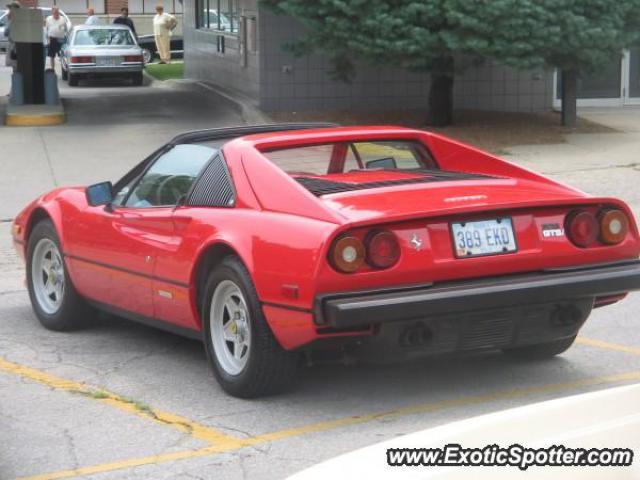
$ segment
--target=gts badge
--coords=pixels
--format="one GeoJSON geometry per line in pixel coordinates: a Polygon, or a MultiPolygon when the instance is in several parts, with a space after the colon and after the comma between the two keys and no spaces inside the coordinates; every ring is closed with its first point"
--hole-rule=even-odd
{"type": "Polygon", "coordinates": [[[561,237],[565,237],[564,229],[558,224],[542,224],[542,234],[544,238],[561,237]]]}

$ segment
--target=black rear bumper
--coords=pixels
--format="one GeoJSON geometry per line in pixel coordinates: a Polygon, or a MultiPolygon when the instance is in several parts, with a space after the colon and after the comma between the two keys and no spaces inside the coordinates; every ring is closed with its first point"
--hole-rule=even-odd
{"type": "Polygon", "coordinates": [[[463,314],[530,305],[552,304],[620,294],[640,289],[640,259],[610,264],[558,269],[526,274],[394,289],[321,295],[316,299],[315,317],[317,325],[342,329],[394,322],[403,322],[453,314],[463,314]]]}

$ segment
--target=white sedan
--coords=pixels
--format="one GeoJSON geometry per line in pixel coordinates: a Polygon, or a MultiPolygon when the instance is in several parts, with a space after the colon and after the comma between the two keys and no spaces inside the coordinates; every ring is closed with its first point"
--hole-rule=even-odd
{"type": "Polygon", "coordinates": [[[76,86],[81,79],[93,77],[117,77],[130,79],[134,85],[142,85],[144,64],[142,50],[128,26],[122,25],[81,25],[74,27],[68,35],[61,60],[63,80],[68,80],[70,86],[76,86]]]}

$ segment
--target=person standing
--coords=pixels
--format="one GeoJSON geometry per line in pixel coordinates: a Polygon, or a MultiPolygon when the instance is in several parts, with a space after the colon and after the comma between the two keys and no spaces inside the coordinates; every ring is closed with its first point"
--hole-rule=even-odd
{"type": "Polygon", "coordinates": [[[52,9],[52,14],[45,19],[45,29],[48,42],[48,51],[47,53],[50,59],[51,69],[55,69],[55,56],[59,53],[64,42],[68,27],[65,19],[60,14],[58,7],[54,6],[52,9]]]}
{"type": "Polygon", "coordinates": [[[85,20],[85,24],[90,25],[99,25],[101,22],[100,18],[96,15],[95,16],[95,12],[93,8],[88,8],[87,11],[87,19],[85,20]]]}
{"type": "Polygon", "coordinates": [[[160,60],[159,64],[164,64],[170,62],[171,58],[170,47],[170,39],[172,30],[177,26],[177,21],[174,16],[164,12],[164,8],[161,4],[156,7],[156,14],[153,20],[154,35],[157,49],[160,60]]]}
{"type": "Polygon", "coordinates": [[[7,38],[8,42],[8,47],[6,52],[5,61],[5,65],[9,67],[13,67],[14,72],[17,67],[17,62],[15,42],[13,42],[11,34],[11,24],[12,12],[14,9],[18,9],[22,6],[18,1],[14,1],[6,5],[8,11],[6,19],[7,19],[7,23],[5,25],[4,34],[7,38]]]}
{"type": "Polygon", "coordinates": [[[115,24],[119,24],[128,26],[131,30],[137,39],[137,34],[135,28],[134,22],[129,16],[129,12],[127,7],[122,7],[120,16],[115,18],[113,22],[115,24]]]}

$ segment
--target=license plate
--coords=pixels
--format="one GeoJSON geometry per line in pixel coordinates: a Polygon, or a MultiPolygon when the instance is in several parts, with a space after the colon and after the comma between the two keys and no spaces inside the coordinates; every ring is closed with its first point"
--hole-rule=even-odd
{"type": "Polygon", "coordinates": [[[509,253],[517,251],[517,247],[511,218],[506,217],[480,221],[459,222],[451,223],[451,228],[455,254],[459,258],[492,255],[509,253]]]}
{"type": "Polygon", "coordinates": [[[97,66],[114,66],[119,65],[120,61],[119,57],[97,57],[96,62],[97,66]]]}

